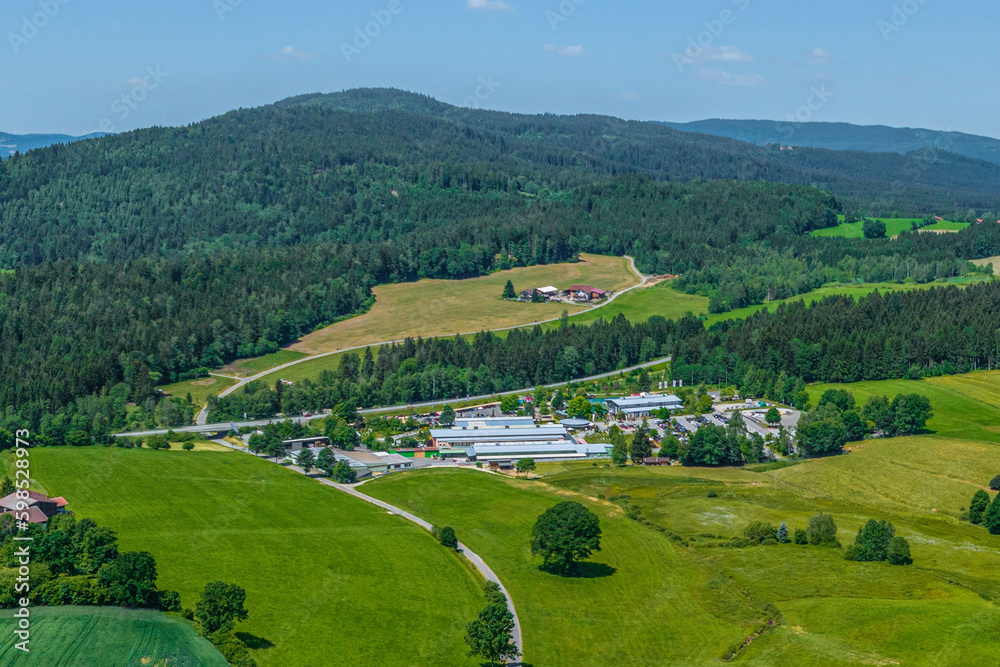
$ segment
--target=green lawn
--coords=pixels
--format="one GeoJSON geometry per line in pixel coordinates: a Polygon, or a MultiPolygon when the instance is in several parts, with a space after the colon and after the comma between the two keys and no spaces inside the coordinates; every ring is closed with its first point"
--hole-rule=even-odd
{"type": "Polygon", "coordinates": [[[491,476],[474,471],[440,470],[389,476],[363,486],[366,493],[404,507],[437,524],[454,526],[460,539],[484,558],[506,584],[516,604],[525,639],[525,662],[539,666],[686,665],[714,663],[733,644],[751,632],[760,611],[731,587],[720,587],[717,578],[686,558],[666,537],[622,517],[621,510],[606,503],[587,501],[602,519],[603,549],[594,555],[586,577],[564,578],[539,570],[541,560],[530,555],[530,532],[536,517],[549,507],[568,498],[558,487],[491,476]]]}
{"type": "Polygon", "coordinates": [[[30,655],[14,648],[13,624],[9,611],[0,620],[0,664],[11,667],[25,666],[36,667],[111,667],[131,665],[154,667],[225,667],[228,663],[207,640],[197,635],[192,626],[178,618],[146,610],[129,610],[110,607],[56,607],[52,608],[32,608],[31,613],[30,655]]]}
{"type": "MultiPolygon", "coordinates": [[[[582,462],[539,464],[540,481],[531,482],[462,471],[411,472],[367,484],[368,492],[439,523],[449,523],[504,578],[521,613],[528,662],[535,664],[716,664],[734,642],[752,635],[767,609],[779,619],[773,630],[755,639],[734,662],[752,665],[993,665],[1000,648],[1000,538],[959,518],[974,492],[1000,472],[1000,371],[939,378],[833,385],[853,391],[860,403],[872,395],[916,392],[929,395],[935,413],[926,436],[856,442],[848,454],[774,469],[614,468],[582,462]],[[822,510],[833,515],[845,546],[868,518],[889,519],[910,543],[915,563],[910,567],[844,562],[841,550],[790,545],[736,549],[719,547],[754,520],[804,529],[809,517],[822,510]],[[605,544],[591,561],[616,568],[609,577],[565,580],[540,572],[527,547],[531,524],[544,509],[559,500],[580,499],[600,515],[605,544]],[[646,519],[668,531],[666,535],[625,517],[622,510],[637,503],[646,519]],[[624,495],[630,499],[612,504],[605,499],[624,495]]],[[[830,384],[809,387],[814,402],[830,384]]]]}
{"type": "Polygon", "coordinates": [[[970,223],[959,223],[948,221],[941,221],[934,224],[921,228],[924,231],[945,231],[949,232],[962,230],[970,226],[970,223]]]}
{"type": "Polygon", "coordinates": [[[205,405],[209,396],[217,394],[236,383],[236,381],[225,377],[212,376],[203,378],[157,387],[166,394],[184,399],[189,393],[194,404],[199,407],[205,405]]]}
{"type": "Polygon", "coordinates": [[[261,667],[293,665],[474,665],[465,657],[464,628],[482,606],[481,580],[471,567],[437,543],[429,533],[408,522],[267,461],[236,453],[131,450],[94,448],[42,448],[32,452],[32,473],[49,494],[65,496],[78,518],[90,518],[117,531],[123,550],[149,550],[157,560],[160,587],[179,590],[184,607],[193,608],[204,585],[213,580],[236,582],[246,589],[250,618],[236,629],[274,645],[252,651],[261,667]]]}
{"type": "MultiPolygon", "coordinates": [[[[673,281],[666,281],[647,288],[639,288],[620,296],[604,307],[571,318],[571,322],[578,325],[590,323],[602,318],[609,321],[622,312],[631,322],[644,322],[652,316],[657,315],[670,319],[679,319],[688,314],[700,315],[708,313],[708,298],[697,295],[691,295],[672,288],[673,281]]],[[[559,325],[554,322],[550,327],[559,325]]]]}
{"type": "MultiPolygon", "coordinates": [[[[819,237],[863,238],[863,220],[852,223],[843,223],[837,226],[813,231],[810,235],[819,237]]],[[[887,236],[892,237],[898,236],[903,231],[911,231],[912,223],[921,219],[909,218],[875,218],[885,223],[887,236]]]]}
{"type": "Polygon", "coordinates": [[[251,376],[281,365],[307,357],[307,353],[287,349],[283,349],[260,357],[240,360],[228,366],[221,372],[244,377],[251,376]]]}

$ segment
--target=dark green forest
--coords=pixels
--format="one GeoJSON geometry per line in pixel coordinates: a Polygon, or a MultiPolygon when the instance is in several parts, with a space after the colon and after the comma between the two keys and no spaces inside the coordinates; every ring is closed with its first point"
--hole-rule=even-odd
{"type": "Polygon", "coordinates": [[[244,392],[211,402],[211,421],[237,420],[246,412],[252,419],[346,405],[357,407],[393,405],[522,389],[623,368],[674,354],[673,376],[686,382],[735,385],[745,393],[805,408],[807,382],[848,382],[942,375],[994,368],[1000,363],[1000,337],[994,315],[1000,308],[1000,283],[985,283],[964,289],[951,287],[883,295],[877,292],[856,302],[849,297],[829,297],[806,308],[803,302],[780,306],[774,313],[763,311],[747,319],[726,321],[707,330],[699,318],[690,317],[672,322],[657,316],[644,323],[630,324],[622,315],[587,326],[566,325],[548,332],[539,327],[512,331],[504,338],[484,332],[470,342],[462,338],[415,340],[380,347],[377,354],[347,355],[337,372],[325,372],[318,382],[304,381],[293,386],[253,384],[244,392]]]}
{"type": "MultiPolygon", "coordinates": [[[[681,273],[680,287],[709,296],[714,312],[807,292],[829,281],[929,281],[973,271],[967,260],[1000,254],[1000,225],[976,225],[951,236],[905,234],[894,240],[816,239],[808,232],[832,225],[845,206],[874,215],[888,205],[920,216],[935,210],[957,218],[1000,207],[994,203],[997,167],[955,156],[939,156],[911,174],[911,156],[863,156],[818,151],[788,160],[747,144],[601,117],[526,116],[459,109],[398,91],[356,91],[330,96],[305,96],[264,108],[240,110],[184,128],[154,128],[28,152],[0,163],[0,397],[5,423],[98,435],[126,426],[125,404],[141,406],[132,424],[173,423],[190,409],[158,400],[154,387],[241,358],[270,352],[319,326],[366,309],[375,284],[432,278],[463,278],[513,266],[572,261],[579,252],[633,256],[644,273],[681,273]]],[[[639,351],[584,358],[578,369],[612,370],[639,351]]],[[[495,362],[484,364],[497,389],[527,379],[495,362]]],[[[381,385],[358,396],[361,404],[414,393],[381,385]]],[[[672,338],[650,336],[659,351],[678,343],[672,338]]],[[[448,368],[479,370],[482,365],[449,360],[448,368]]]]}

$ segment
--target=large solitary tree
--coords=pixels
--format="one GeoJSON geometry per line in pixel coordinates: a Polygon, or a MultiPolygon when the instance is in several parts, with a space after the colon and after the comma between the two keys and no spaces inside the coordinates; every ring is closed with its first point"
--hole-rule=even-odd
{"type": "Polygon", "coordinates": [[[601,530],[598,517],[578,502],[562,502],[549,509],[539,517],[533,528],[531,550],[533,555],[542,555],[545,567],[564,575],[571,573],[575,563],[590,556],[593,551],[600,550],[601,530]]]}
{"type": "Polygon", "coordinates": [[[236,620],[246,620],[248,613],[244,606],[246,595],[245,590],[236,584],[229,584],[219,581],[207,584],[196,606],[195,614],[208,634],[213,633],[223,628],[231,629],[236,620]]]}

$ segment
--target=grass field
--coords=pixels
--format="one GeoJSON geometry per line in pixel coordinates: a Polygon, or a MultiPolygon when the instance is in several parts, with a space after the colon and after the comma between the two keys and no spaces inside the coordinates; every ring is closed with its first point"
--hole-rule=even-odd
{"type": "Polygon", "coordinates": [[[242,359],[224,368],[223,372],[243,377],[255,375],[259,373],[278,366],[307,357],[305,353],[287,349],[283,349],[271,354],[249,359],[242,359]]]}
{"type": "Polygon", "coordinates": [[[130,610],[108,607],[57,607],[31,609],[31,654],[26,654],[14,648],[13,624],[9,613],[4,613],[0,625],[0,664],[10,667],[28,666],[33,667],[122,667],[129,665],[156,667],[225,667],[228,663],[208,641],[198,635],[191,626],[182,620],[147,610],[130,610]]]}
{"type": "Polygon", "coordinates": [[[246,588],[250,618],[236,629],[252,636],[251,643],[272,646],[252,651],[260,666],[345,664],[356,665],[474,665],[465,656],[464,627],[482,607],[481,581],[471,568],[417,526],[271,463],[238,453],[159,451],[89,448],[42,448],[32,452],[32,472],[49,494],[65,496],[79,518],[90,518],[117,531],[122,550],[149,550],[157,560],[160,587],[180,590],[183,606],[193,608],[205,583],[215,580],[234,582],[246,588]]]}
{"type": "MultiPolygon", "coordinates": [[[[828,228],[812,231],[811,236],[818,237],[863,238],[863,221],[859,221],[852,223],[843,223],[835,227],[828,228]]],[[[894,237],[899,235],[903,231],[910,231],[912,227],[912,222],[921,220],[919,219],[905,218],[876,218],[886,223],[886,233],[888,237],[894,237]]]]}
{"type": "MultiPolygon", "coordinates": [[[[605,307],[573,317],[571,321],[575,324],[586,324],[602,319],[610,320],[619,314],[624,314],[631,322],[642,322],[647,320],[652,316],[657,315],[670,319],[679,319],[688,314],[700,315],[708,313],[708,298],[697,295],[691,295],[673,288],[670,280],[648,287],[634,290],[619,297],[605,307]]],[[[552,326],[559,326],[555,322],[552,326]]]]}
{"type": "Polygon", "coordinates": [[[996,256],[994,257],[986,258],[977,260],[973,260],[973,263],[978,266],[984,266],[989,265],[993,267],[993,271],[995,275],[1000,275],[1000,256],[996,256]]]}
{"type": "Polygon", "coordinates": [[[970,223],[959,223],[947,221],[943,221],[924,227],[919,230],[922,232],[957,232],[970,226],[970,223]]]}
{"type": "Polygon", "coordinates": [[[540,559],[531,558],[529,547],[531,526],[542,511],[566,498],[556,487],[469,471],[443,470],[390,476],[365,485],[364,492],[408,509],[435,524],[454,526],[459,538],[488,562],[506,584],[517,606],[525,644],[524,662],[545,667],[597,665],[707,664],[703,657],[721,655],[731,644],[750,632],[751,626],[741,627],[741,620],[756,618],[754,606],[732,589],[718,591],[710,577],[684,558],[662,535],[621,517],[621,509],[606,503],[588,502],[602,520],[603,545],[581,577],[565,579],[539,570],[540,559]],[[726,610],[730,618],[720,618],[704,610],[708,601],[726,610]]]}
{"type": "Polygon", "coordinates": [[[518,292],[526,289],[551,285],[564,289],[573,284],[582,283],[609,290],[621,290],[637,283],[638,279],[629,269],[627,259],[583,254],[580,262],[518,268],[466,280],[428,280],[375,287],[376,303],[369,312],[330,326],[306,336],[289,348],[294,351],[312,354],[399,339],[409,336],[438,336],[523,325],[560,316],[565,309],[575,313],[587,307],[561,304],[535,304],[503,301],[501,295],[506,281],[510,279],[518,292]]]}
{"type": "Polygon", "coordinates": [[[170,396],[175,396],[183,399],[190,394],[194,404],[199,407],[204,405],[210,395],[215,395],[235,384],[237,380],[215,376],[211,376],[206,378],[202,378],[158,387],[161,391],[170,396]]]}
{"type": "MultiPolygon", "coordinates": [[[[973,493],[1000,472],[1000,370],[918,381],[894,381],[835,385],[853,391],[861,403],[870,395],[915,392],[930,396],[935,415],[925,436],[866,441],[845,455],[777,468],[733,469],[597,467],[588,462],[539,464],[540,481],[509,480],[473,473],[447,472],[407,473],[366,485],[368,492],[438,522],[451,522],[504,579],[518,605],[541,615],[542,624],[521,610],[529,661],[538,664],[717,664],[733,639],[747,638],[761,621],[764,608],[777,614],[778,624],[750,644],[734,663],[753,665],[994,665],[1000,642],[1000,538],[959,519],[973,493]],[[820,510],[833,515],[845,546],[867,518],[889,519],[910,543],[915,563],[908,567],[843,561],[840,550],[790,545],[736,549],[719,547],[753,521],[786,522],[792,532],[820,510]],[[549,503],[568,498],[581,499],[599,514],[608,539],[591,561],[617,569],[606,578],[561,580],[539,572],[527,549],[530,524],[549,503]],[[637,504],[648,521],[677,535],[675,540],[623,516],[623,508],[637,504]],[[625,602],[611,581],[624,575],[642,594],[625,602]],[[612,638],[589,626],[613,624],[618,637],[612,638]],[[646,619],[646,632],[636,632],[630,622],[636,616],[646,619]],[[613,504],[603,499],[623,494],[630,500],[613,504]],[[596,657],[584,654],[593,642],[596,657]]],[[[828,385],[809,387],[814,402],[828,385]]]]}

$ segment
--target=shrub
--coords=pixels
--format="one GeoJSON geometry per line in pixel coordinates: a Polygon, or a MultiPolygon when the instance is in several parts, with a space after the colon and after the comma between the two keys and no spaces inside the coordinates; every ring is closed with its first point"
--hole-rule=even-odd
{"type": "Polygon", "coordinates": [[[899,537],[893,537],[889,544],[887,556],[888,562],[894,565],[908,565],[913,563],[908,542],[905,538],[899,537]]]}
{"type": "Polygon", "coordinates": [[[984,522],[990,533],[994,535],[1000,535],[1000,494],[998,494],[991,503],[984,516],[984,522]]]}
{"type": "Polygon", "coordinates": [[[1000,474],[991,480],[990,485],[990,489],[996,491],[1000,491],[1000,474]]]}
{"type": "Polygon", "coordinates": [[[807,530],[809,544],[816,546],[824,546],[841,547],[837,537],[837,528],[832,516],[821,512],[809,519],[807,530]]]}
{"type": "Polygon", "coordinates": [[[845,559],[857,561],[876,562],[886,561],[889,545],[895,534],[895,530],[892,524],[884,520],[878,521],[870,519],[859,531],[854,543],[845,554],[845,559]]]}
{"type": "Polygon", "coordinates": [[[805,545],[809,543],[808,534],[806,530],[801,528],[795,530],[794,537],[794,543],[798,545],[805,545]]]}
{"type": "Polygon", "coordinates": [[[990,504],[990,496],[980,488],[974,495],[971,501],[968,513],[968,517],[970,522],[977,525],[981,523],[990,504]]]}
{"type": "Polygon", "coordinates": [[[707,497],[710,498],[717,498],[718,496],[717,492],[713,490],[707,493],[707,497]]]}
{"type": "Polygon", "coordinates": [[[458,542],[456,534],[453,528],[449,526],[446,526],[437,531],[437,536],[441,544],[451,549],[458,549],[458,542]]]}
{"type": "Polygon", "coordinates": [[[777,530],[773,525],[759,520],[748,525],[744,530],[744,536],[749,542],[763,545],[768,544],[777,544],[777,530]]]}
{"type": "Polygon", "coordinates": [[[193,442],[189,441],[183,443],[182,447],[185,451],[189,451],[193,450],[195,446],[193,442]]]}

